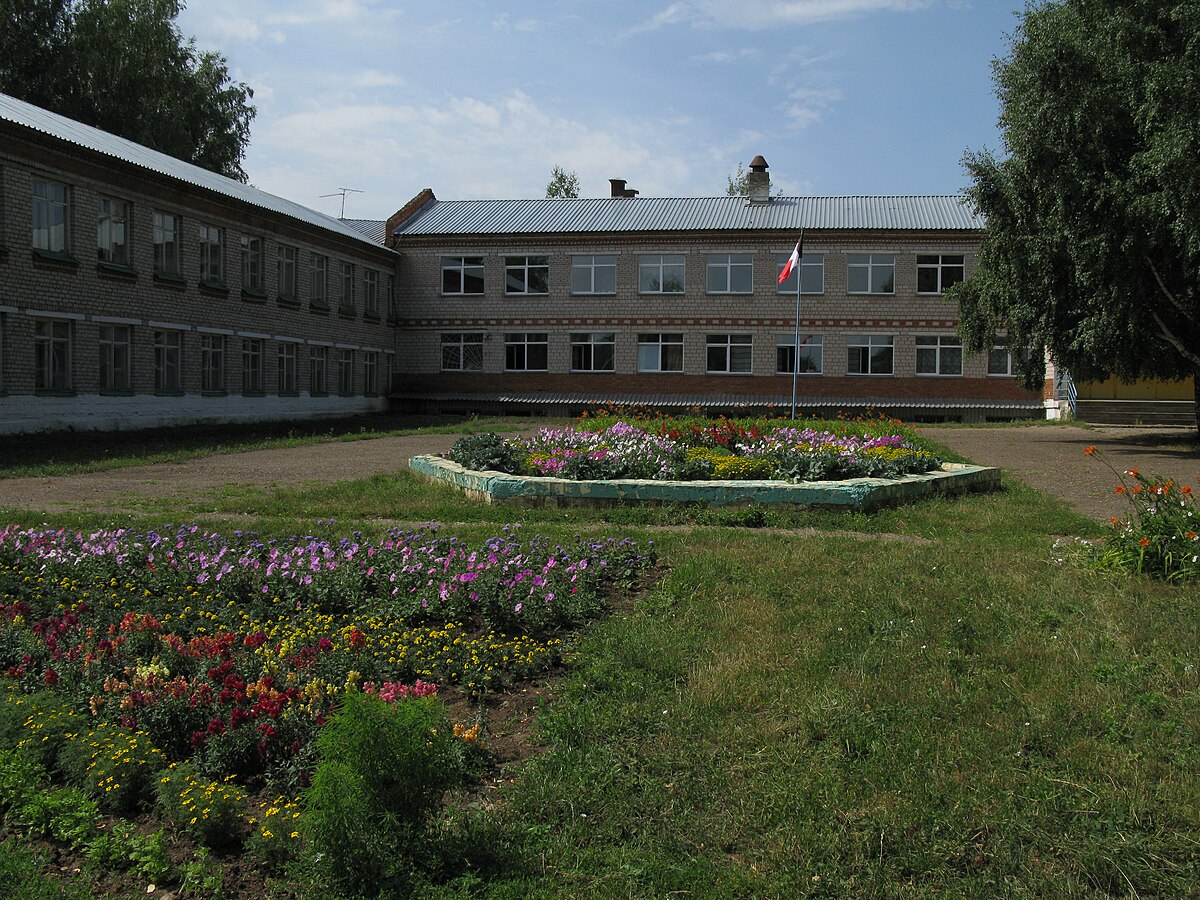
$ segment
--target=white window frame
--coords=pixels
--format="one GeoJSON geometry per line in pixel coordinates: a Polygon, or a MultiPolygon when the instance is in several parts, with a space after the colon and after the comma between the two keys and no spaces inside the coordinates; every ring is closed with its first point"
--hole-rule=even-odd
{"type": "Polygon", "coordinates": [[[339,286],[338,308],[342,313],[354,311],[354,264],[347,261],[341,261],[339,268],[339,286]]]}
{"type": "Polygon", "coordinates": [[[154,210],[153,215],[153,234],[154,274],[162,276],[175,277],[180,275],[179,217],[172,213],[154,210]]]}
{"type": "Polygon", "coordinates": [[[549,294],[549,259],[547,255],[531,254],[533,255],[511,255],[505,257],[505,294],[509,296],[543,296],[549,294]],[[540,277],[541,285],[534,284],[540,277]]]}
{"type": "Polygon", "coordinates": [[[264,373],[265,341],[260,338],[243,338],[242,345],[242,391],[243,395],[255,396],[264,393],[265,378],[264,373]]]}
{"type": "Polygon", "coordinates": [[[282,396],[298,396],[298,344],[288,341],[279,343],[277,358],[277,393],[282,396]]]}
{"type": "Polygon", "coordinates": [[[615,372],[615,332],[570,333],[571,353],[571,372],[615,372]]]}
{"type": "Polygon", "coordinates": [[[43,392],[68,392],[73,390],[73,324],[70,320],[48,319],[36,319],[34,326],[34,352],[35,390],[43,392]]]}
{"type": "Polygon", "coordinates": [[[278,265],[278,278],[277,289],[279,298],[284,300],[293,302],[297,300],[298,251],[296,247],[282,244],[279,248],[278,265]]]}
{"type": "Polygon", "coordinates": [[[131,393],[133,389],[132,368],[132,330],[130,326],[118,324],[100,324],[98,328],[99,372],[99,388],[100,392],[121,393],[131,393]]]}
{"type": "Polygon", "coordinates": [[[505,334],[505,372],[548,372],[548,332],[519,332],[505,334]],[[544,356],[540,361],[537,356],[544,356]]]}
{"type": "Polygon", "coordinates": [[[753,276],[753,254],[749,253],[708,254],[706,265],[706,289],[708,294],[737,295],[752,294],[754,289],[753,276]]]}
{"type": "Polygon", "coordinates": [[[324,346],[309,346],[309,391],[311,396],[326,396],[328,392],[328,348],[324,346]]]}
{"type": "Polygon", "coordinates": [[[354,374],[355,350],[347,348],[342,348],[339,358],[338,387],[338,395],[345,397],[354,395],[354,374]]]}
{"type": "Polygon", "coordinates": [[[893,295],[895,291],[895,254],[864,252],[847,254],[847,293],[853,295],[893,295]],[[855,289],[852,284],[856,272],[866,273],[866,289],[855,289]],[[880,289],[876,289],[877,281],[877,272],[880,289]],[[890,284],[888,276],[884,272],[890,273],[890,284]],[[885,284],[888,289],[881,289],[885,284]]]}
{"type": "Polygon", "coordinates": [[[102,195],[97,198],[97,261],[116,266],[130,267],[129,231],[130,227],[130,202],[118,198],[102,195]]]}
{"type": "Polygon", "coordinates": [[[320,254],[312,253],[310,261],[310,294],[309,299],[310,307],[325,310],[329,309],[328,300],[328,257],[320,254]]]}
{"type": "Polygon", "coordinates": [[[442,371],[483,371],[483,356],[484,334],[480,332],[441,333],[442,371]],[[477,353],[468,351],[475,351],[477,347],[477,353]]]}
{"type": "Polygon", "coordinates": [[[705,335],[705,352],[706,374],[719,375],[752,375],[753,365],[753,334],[720,333],[705,335]]]}
{"type": "Polygon", "coordinates": [[[252,294],[259,295],[264,295],[263,250],[263,241],[261,237],[246,235],[240,237],[242,291],[252,294]]]}
{"type": "Polygon", "coordinates": [[[682,373],[684,369],[684,333],[639,333],[638,338],[638,372],[649,373],[682,373]],[[677,347],[678,364],[674,365],[670,357],[674,356],[677,347]]]}
{"type": "Polygon", "coordinates": [[[961,377],[963,373],[963,345],[957,335],[915,335],[916,353],[916,367],[915,374],[920,377],[961,377]],[[954,371],[955,354],[957,350],[957,371],[954,371]]]}
{"type": "MultiPolygon", "coordinates": [[[[799,334],[800,352],[799,357],[802,361],[801,369],[797,374],[801,376],[823,375],[823,334],[799,334]]],[[[776,335],[776,374],[785,375],[792,375],[796,359],[795,344],[796,334],[776,335]]]]}
{"type": "Polygon", "coordinates": [[[446,296],[479,296],[484,294],[486,286],[484,256],[480,255],[449,255],[441,257],[441,295],[446,296]],[[468,279],[472,280],[470,287],[475,288],[474,279],[478,280],[477,289],[468,290],[468,279]],[[449,281],[448,277],[458,284],[455,290],[455,285],[449,281]]]}
{"type": "Polygon", "coordinates": [[[796,295],[796,277],[802,277],[802,294],[809,296],[824,294],[824,268],[825,252],[816,252],[802,255],[798,264],[782,283],[778,283],[778,277],[790,257],[790,253],[779,253],[775,254],[776,266],[775,272],[777,286],[776,293],[796,295]]]}
{"type": "Polygon", "coordinates": [[[64,255],[70,252],[70,212],[71,190],[66,183],[34,177],[31,184],[31,239],[33,249],[46,253],[64,255]]]}
{"type": "Polygon", "coordinates": [[[224,335],[206,334],[200,334],[201,369],[201,389],[203,393],[213,394],[226,393],[225,361],[226,339],[224,335]]]}
{"type": "Polygon", "coordinates": [[[364,315],[377,318],[379,314],[378,290],[379,284],[379,271],[372,269],[366,269],[363,274],[364,280],[364,315]]]}
{"type": "Polygon", "coordinates": [[[940,295],[949,287],[965,279],[965,254],[917,254],[916,259],[917,281],[917,294],[922,295],[940,295]],[[921,289],[922,273],[932,273],[936,289],[921,289]],[[952,276],[957,269],[957,278],[952,276]]]}
{"type": "Polygon", "coordinates": [[[388,273],[385,280],[386,292],[387,312],[389,319],[394,321],[398,316],[398,310],[396,305],[395,282],[395,275],[388,273]]]}
{"type": "Polygon", "coordinates": [[[847,336],[846,342],[847,352],[847,376],[894,376],[895,366],[895,336],[888,334],[854,334],[847,336]],[[852,356],[857,350],[859,371],[855,371],[851,363],[852,356]],[[885,356],[888,362],[887,370],[883,372],[882,361],[885,356]],[[866,365],[865,371],[862,365],[865,359],[866,365]],[[876,361],[880,362],[877,369],[876,361]]]}
{"type": "Polygon", "coordinates": [[[198,226],[199,242],[200,282],[215,286],[223,286],[224,282],[223,251],[223,236],[221,227],[201,222],[198,226]]]}
{"type": "Polygon", "coordinates": [[[363,373],[364,395],[371,397],[379,395],[378,372],[378,351],[363,351],[363,373]]]}
{"type": "Polygon", "coordinates": [[[1001,337],[996,337],[991,350],[989,351],[987,365],[987,376],[992,377],[1014,377],[1018,375],[1016,364],[1017,357],[1008,345],[1007,338],[1001,337]],[[993,363],[998,353],[1003,353],[1005,360],[1005,371],[996,371],[993,363]]]}
{"type": "Polygon", "coordinates": [[[611,295],[616,293],[616,284],[617,256],[612,254],[595,254],[572,256],[571,285],[571,294],[576,295],[611,295]]]}
{"type": "Polygon", "coordinates": [[[168,330],[156,330],[154,334],[155,392],[159,394],[177,394],[183,391],[183,332],[168,330]]]}
{"type": "Polygon", "coordinates": [[[639,257],[639,273],[638,282],[639,294],[648,295],[683,295],[686,289],[686,254],[663,254],[644,254],[639,257]],[[677,268],[678,279],[676,282],[674,272],[677,268]],[[669,280],[667,274],[670,269],[672,274],[669,280]]]}

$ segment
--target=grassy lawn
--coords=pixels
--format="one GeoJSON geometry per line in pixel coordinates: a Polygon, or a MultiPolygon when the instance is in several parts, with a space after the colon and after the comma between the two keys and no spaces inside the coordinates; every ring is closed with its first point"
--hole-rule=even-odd
{"type": "MultiPolygon", "coordinates": [[[[589,629],[536,721],[537,755],[503,772],[500,790],[454,806],[441,831],[443,869],[416,891],[427,897],[1158,896],[1193,896],[1200,881],[1200,617],[1196,590],[1096,571],[1075,537],[1096,538],[1101,528],[1011,480],[1001,493],[928,501],[866,515],[661,509],[596,511],[512,510],[483,506],[402,473],[328,487],[234,492],[189,507],[147,510],[142,524],[187,520],[278,534],[305,533],[316,518],[336,518],[338,532],[383,533],[381,520],[450,522],[450,532],[476,538],[511,520],[560,540],[582,530],[655,542],[664,570],[660,580],[623,609],[589,629]]],[[[35,878],[4,850],[0,871],[35,878]]],[[[115,524],[76,514],[60,519],[72,526],[115,524]]],[[[33,524],[44,516],[10,512],[3,520],[33,524]]]]}

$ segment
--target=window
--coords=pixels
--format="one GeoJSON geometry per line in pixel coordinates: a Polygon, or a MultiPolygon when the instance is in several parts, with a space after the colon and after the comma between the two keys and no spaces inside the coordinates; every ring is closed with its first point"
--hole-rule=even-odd
{"type": "Polygon", "coordinates": [[[953,335],[916,336],[916,375],[962,376],[962,365],[963,361],[962,344],[958,337],[953,335]]]}
{"type": "Polygon", "coordinates": [[[327,391],[328,348],[312,346],[309,354],[310,376],[310,393],[314,395],[324,395],[327,391]]]}
{"type": "Polygon", "coordinates": [[[893,351],[894,339],[892,335],[848,335],[847,340],[847,374],[856,375],[891,375],[893,371],[893,351]]]}
{"type": "Polygon", "coordinates": [[[278,394],[283,395],[294,395],[298,393],[297,380],[297,345],[289,342],[279,343],[277,364],[278,378],[278,394]]]}
{"type": "Polygon", "coordinates": [[[707,292],[711,294],[748,294],[753,292],[753,267],[751,254],[710,254],[707,263],[707,292]]]}
{"type": "Polygon", "coordinates": [[[264,295],[264,286],[262,256],[263,252],[262,239],[257,237],[243,236],[240,241],[241,251],[242,288],[245,292],[258,295],[264,295]]]}
{"type": "Polygon", "coordinates": [[[505,294],[543,295],[548,293],[548,279],[549,269],[547,256],[508,256],[505,262],[505,294]]]}
{"type": "Polygon", "coordinates": [[[364,315],[378,318],[379,313],[378,290],[378,272],[374,270],[365,270],[364,275],[364,315]]]}
{"type": "MultiPolygon", "coordinates": [[[[800,335],[799,336],[799,369],[796,375],[821,374],[823,369],[823,335],[800,335]]],[[[777,374],[793,374],[796,365],[795,334],[784,336],[777,336],[776,343],[777,374]]]]}
{"type": "Polygon", "coordinates": [[[350,349],[342,349],[339,361],[339,395],[344,396],[350,396],[354,394],[354,351],[350,349]]]}
{"type": "Polygon", "coordinates": [[[338,301],[339,311],[344,312],[354,312],[354,266],[351,262],[341,261],[340,266],[338,301]]]}
{"type": "Polygon", "coordinates": [[[964,255],[917,255],[917,292],[923,294],[939,294],[951,286],[965,279],[964,255]]]}
{"type": "Polygon", "coordinates": [[[381,383],[385,394],[391,390],[391,378],[393,354],[389,353],[385,353],[381,362],[381,383]]]}
{"type": "Polygon", "coordinates": [[[129,205],[126,201],[100,196],[97,202],[98,209],[97,228],[97,252],[99,261],[115,265],[130,266],[130,257],[128,239],[129,205]]]}
{"type": "Polygon", "coordinates": [[[223,393],[225,389],[225,339],[223,335],[202,334],[200,338],[201,346],[201,387],[203,392],[214,393],[223,393]]]}
{"type": "MultiPolygon", "coordinates": [[[[1006,338],[997,338],[988,355],[988,376],[1013,376],[1017,374],[1017,354],[1010,350],[1006,338]]],[[[1030,354],[1026,352],[1024,356],[1027,361],[1030,354]]]]}
{"type": "Polygon", "coordinates": [[[442,258],[442,293],[446,295],[479,295],[484,293],[484,258],[480,256],[452,256],[442,258]]]}
{"type": "Polygon", "coordinates": [[[70,321],[48,320],[36,320],[34,329],[35,369],[35,389],[41,391],[70,391],[73,387],[71,374],[72,364],[72,327],[70,321]]]}
{"type": "Polygon", "coordinates": [[[378,376],[378,351],[364,351],[364,394],[367,396],[377,396],[379,393],[378,376]]]}
{"type": "Polygon", "coordinates": [[[183,388],[182,375],[182,333],[174,331],[156,331],[154,335],[155,389],[156,393],[174,393],[181,392],[183,388]]]}
{"type": "Polygon", "coordinates": [[[441,335],[442,353],[442,371],[483,371],[483,349],[484,337],[482,333],[445,333],[441,335]]]}
{"type": "Polygon", "coordinates": [[[244,338],[242,344],[242,393],[251,395],[260,394],[264,392],[264,374],[263,370],[264,340],[257,338],[244,338]]]}
{"type": "Polygon", "coordinates": [[[328,309],[327,288],[327,258],[321,255],[313,254],[311,258],[310,287],[310,306],[319,309],[328,309]]]}
{"type": "Polygon", "coordinates": [[[69,249],[69,217],[68,213],[69,193],[67,185],[55,182],[36,179],[32,180],[32,248],[49,253],[66,254],[69,249]]]}
{"type": "Polygon", "coordinates": [[[612,294],[616,292],[616,255],[611,255],[572,256],[571,290],[573,294],[612,294]]]}
{"type": "MultiPolygon", "coordinates": [[[[799,263],[782,283],[777,284],[777,293],[796,294],[796,277],[802,277],[801,288],[802,294],[810,295],[822,294],[824,289],[824,253],[808,253],[801,256],[799,263]]],[[[776,279],[790,257],[790,253],[776,254],[776,279]]]]}
{"type": "Polygon", "coordinates": [[[389,318],[393,320],[397,318],[398,312],[396,305],[395,288],[395,276],[389,273],[386,277],[386,297],[388,313],[389,318]]]}
{"type": "Polygon", "coordinates": [[[298,253],[296,247],[284,246],[279,249],[278,268],[278,292],[280,299],[294,302],[297,298],[297,261],[298,253]]]}
{"type": "Polygon", "coordinates": [[[644,294],[661,293],[684,293],[685,256],[681,254],[661,254],[659,255],[642,255],[639,260],[639,292],[644,294]]]}
{"type": "Polygon", "coordinates": [[[894,254],[848,254],[848,293],[894,294],[894,254]]]}
{"type": "Polygon", "coordinates": [[[131,327],[126,325],[99,325],[99,386],[101,391],[120,392],[132,392],[132,376],[131,327]]]}
{"type": "Polygon", "coordinates": [[[711,374],[750,374],[752,370],[752,336],[747,334],[717,334],[706,336],[706,371],[711,374]]]}
{"type": "Polygon", "coordinates": [[[683,372],[683,333],[651,333],[638,335],[638,372],[683,372]]]}
{"type": "Polygon", "coordinates": [[[505,369],[509,371],[546,371],[548,364],[548,333],[530,333],[511,333],[505,335],[505,369]]]}
{"type": "Polygon", "coordinates": [[[223,254],[221,229],[215,226],[202,224],[199,227],[200,273],[200,280],[204,283],[216,286],[223,286],[223,254]]]}
{"type": "Polygon", "coordinates": [[[571,370],[578,372],[611,372],[615,370],[615,333],[575,333],[570,335],[571,345],[571,370]]]}
{"type": "Polygon", "coordinates": [[[158,275],[175,276],[180,275],[180,261],[178,235],[178,220],[175,215],[158,211],[154,211],[153,218],[154,272],[158,275]]]}

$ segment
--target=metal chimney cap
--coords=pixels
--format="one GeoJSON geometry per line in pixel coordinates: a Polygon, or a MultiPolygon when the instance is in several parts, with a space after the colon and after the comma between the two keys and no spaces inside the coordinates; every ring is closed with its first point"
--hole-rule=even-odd
{"type": "Polygon", "coordinates": [[[750,163],[750,170],[754,172],[760,172],[765,171],[769,166],[764,158],[761,154],[755,156],[753,160],[750,163]]]}

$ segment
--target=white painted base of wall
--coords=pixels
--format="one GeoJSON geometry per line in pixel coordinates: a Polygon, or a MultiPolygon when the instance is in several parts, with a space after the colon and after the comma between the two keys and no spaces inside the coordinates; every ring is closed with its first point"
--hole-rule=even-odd
{"type": "Polygon", "coordinates": [[[1044,401],[1047,420],[1061,420],[1068,417],[1070,408],[1068,400],[1058,400],[1050,399],[1044,401]]]}
{"type": "Polygon", "coordinates": [[[236,423],[342,417],[386,411],[388,405],[385,397],[312,396],[305,394],[296,397],[227,395],[215,397],[188,394],[168,397],[149,395],[119,396],[83,395],[64,397],[21,395],[0,397],[0,434],[13,434],[58,431],[115,431],[200,424],[236,423]]]}

